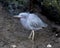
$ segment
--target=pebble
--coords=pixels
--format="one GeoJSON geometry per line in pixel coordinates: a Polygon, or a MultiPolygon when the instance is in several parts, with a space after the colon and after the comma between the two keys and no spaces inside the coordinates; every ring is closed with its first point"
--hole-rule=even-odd
{"type": "Polygon", "coordinates": [[[11,47],[16,48],[18,46],[14,45],[11,45],[11,47]]]}
{"type": "Polygon", "coordinates": [[[47,47],[49,47],[49,48],[53,46],[50,44],[48,44],[47,47]]]}

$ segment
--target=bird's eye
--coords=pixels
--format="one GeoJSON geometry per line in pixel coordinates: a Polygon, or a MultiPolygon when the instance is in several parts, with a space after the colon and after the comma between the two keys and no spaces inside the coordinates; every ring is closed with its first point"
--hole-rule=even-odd
{"type": "Polygon", "coordinates": [[[26,16],[24,15],[20,15],[24,18],[26,18],[26,16]]]}
{"type": "Polygon", "coordinates": [[[24,16],[26,15],[22,15],[20,16],[24,16]]]}
{"type": "Polygon", "coordinates": [[[23,16],[25,15],[20,15],[23,16]]]}

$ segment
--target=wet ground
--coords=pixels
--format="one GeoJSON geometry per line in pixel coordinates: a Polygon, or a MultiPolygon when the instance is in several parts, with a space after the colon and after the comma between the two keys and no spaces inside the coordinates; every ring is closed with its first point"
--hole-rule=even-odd
{"type": "Polygon", "coordinates": [[[28,38],[29,35],[31,31],[25,30],[22,26],[19,21],[19,19],[14,18],[7,12],[3,9],[1,5],[0,6],[0,48],[12,48],[11,44],[12,45],[16,45],[16,48],[48,48],[47,45],[50,44],[53,46],[49,48],[60,48],[60,38],[58,38],[55,36],[55,32],[54,34],[49,27],[43,29],[35,32],[35,39],[34,43],[29,39],[28,38]]]}

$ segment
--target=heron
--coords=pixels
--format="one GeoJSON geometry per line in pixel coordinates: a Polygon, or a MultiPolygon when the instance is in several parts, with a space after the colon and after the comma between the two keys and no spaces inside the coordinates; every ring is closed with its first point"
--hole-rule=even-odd
{"type": "Polygon", "coordinates": [[[22,12],[20,13],[18,14],[20,15],[15,15],[14,17],[20,18],[20,21],[23,27],[28,30],[31,30],[31,32],[28,38],[32,40],[34,40],[35,35],[35,31],[43,28],[43,27],[47,27],[49,25],[47,23],[43,22],[43,21],[40,17],[39,18],[37,14],[26,12],[22,12]]]}

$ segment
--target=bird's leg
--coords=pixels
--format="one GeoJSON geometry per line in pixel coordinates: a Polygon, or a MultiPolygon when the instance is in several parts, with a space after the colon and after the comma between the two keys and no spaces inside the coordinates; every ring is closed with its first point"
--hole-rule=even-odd
{"type": "Polygon", "coordinates": [[[33,33],[32,30],[28,38],[32,38],[31,37],[33,33]]]}
{"type": "Polygon", "coordinates": [[[34,40],[34,34],[35,36],[34,30],[32,30],[32,40],[34,40]]]}
{"type": "Polygon", "coordinates": [[[28,38],[32,38],[33,41],[34,39],[34,33],[35,35],[34,30],[32,30],[28,38]]]}

